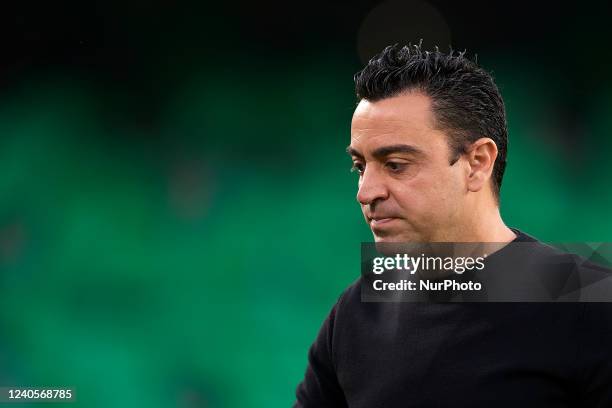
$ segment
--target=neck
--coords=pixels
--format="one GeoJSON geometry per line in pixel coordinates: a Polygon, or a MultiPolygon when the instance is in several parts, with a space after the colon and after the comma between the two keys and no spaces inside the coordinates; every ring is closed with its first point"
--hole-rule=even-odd
{"type": "Polygon", "coordinates": [[[473,236],[472,241],[477,242],[501,242],[499,243],[510,242],[516,238],[516,234],[509,228],[505,224],[500,214],[499,207],[495,206],[486,213],[480,213],[478,216],[478,221],[474,223],[473,236]]]}
{"type": "Polygon", "coordinates": [[[505,243],[510,242],[516,238],[516,234],[511,229],[507,227],[502,218],[500,212],[497,202],[493,197],[489,196],[475,202],[469,206],[469,211],[461,217],[465,222],[460,229],[456,231],[457,242],[494,242],[505,243]]]}

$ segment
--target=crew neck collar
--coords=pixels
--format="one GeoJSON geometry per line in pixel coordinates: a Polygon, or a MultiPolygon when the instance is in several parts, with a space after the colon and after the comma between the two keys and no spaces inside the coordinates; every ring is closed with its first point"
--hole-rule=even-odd
{"type": "Polygon", "coordinates": [[[509,227],[516,235],[515,239],[511,241],[511,243],[520,242],[535,242],[539,241],[535,238],[515,228],[509,227]]]}

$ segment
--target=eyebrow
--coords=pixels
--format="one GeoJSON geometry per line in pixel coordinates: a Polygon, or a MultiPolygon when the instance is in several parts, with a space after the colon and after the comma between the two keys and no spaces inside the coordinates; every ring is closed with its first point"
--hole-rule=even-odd
{"type": "MultiPolygon", "coordinates": [[[[380,160],[380,159],[392,154],[397,153],[406,153],[416,155],[423,155],[423,151],[415,146],[403,144],[398,144],[394,145],[380,147],[374,150],[371,155],[380,160]]],[[[359,151],[355,149],[350,146],[348,146],[346,150],[349,155],[357,157],[363,160],[364,156],[359,151]]]]}

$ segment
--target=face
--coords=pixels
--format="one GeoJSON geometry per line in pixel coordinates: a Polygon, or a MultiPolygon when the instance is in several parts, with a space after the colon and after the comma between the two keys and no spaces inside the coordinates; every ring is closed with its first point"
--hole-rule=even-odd
{"type": "Polygon", "coordinates": [[[466,181],[469,170],[461,159],[450,166],[452,154],[448,144],[448,137],[444,132],[435,129],[430,98],[417,91],[375,102],[361,101],[354,113],[351,128],[351,142],[347,150],[351,156],[354,169],[359,177],[357,198],[366,221],[370,227],[376,242],[426,242],[447,241],[456,236],[461,224],[464,204],[468,192],[466,181]]]}

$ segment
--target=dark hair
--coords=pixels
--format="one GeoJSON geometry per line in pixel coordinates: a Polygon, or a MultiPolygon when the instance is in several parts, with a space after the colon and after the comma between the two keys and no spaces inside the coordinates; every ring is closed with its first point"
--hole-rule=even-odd
{"type": "Polygon", "coordinates": [[[444,53],[436,47],[434,51],[424,51],[420,44],[401,47],[396,44],[387,47],[379,54],[372,58],[363,69],[354,76],[357,98],[373,102],[398,95],[404,92],[414,90],[422,92],[431,98],[433,112],[437,127],[449,134],[449,145],[453,153],[450,164],[454,164],[470,144],[481,137],[490,137],[497,145],[498,155],[493,168],[493,191],[498,201],[503,176],[506,164],[507,146],[507,127],[504,103],[491,75],[465,56],[465,51],[444,53]]]}

